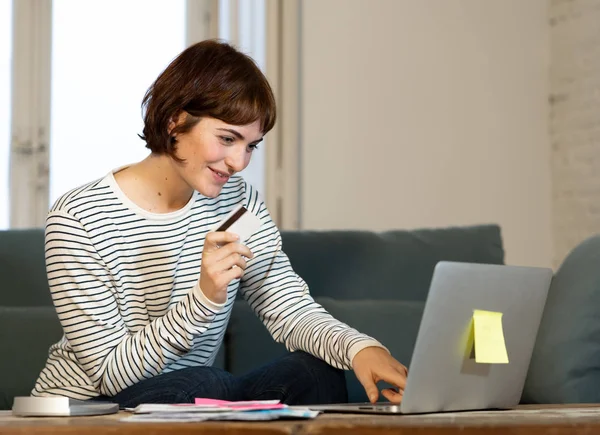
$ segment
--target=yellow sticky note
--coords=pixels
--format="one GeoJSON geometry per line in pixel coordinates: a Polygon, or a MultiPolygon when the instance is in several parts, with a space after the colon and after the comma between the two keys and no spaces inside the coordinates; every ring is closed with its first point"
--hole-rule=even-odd
{"type": "Polygon", "coordinates": [[[509,363],[504,337],[502,323],[502,312],[495,312],[479,310],[474,310],[473,318],[474,336],[475,360],[478,363],[509,363]]]}

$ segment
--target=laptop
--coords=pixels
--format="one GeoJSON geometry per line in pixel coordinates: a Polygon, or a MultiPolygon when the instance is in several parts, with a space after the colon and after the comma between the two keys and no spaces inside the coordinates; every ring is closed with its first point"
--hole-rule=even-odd
{"type": "Polygon", "coordinates": [[[553,273],[551,269],[545,268],[441,261],[435,267],[418,334],[409,367],[406,386],[401,404],[397,405],[387,402],[375,403],[350,403],[307,406],[313,410],[328,412],[372,413],[381,414],[409,414],[515,408],[520,400],[553,273]],[[508,363],[481,363],[476,361],[473,346],[473,315],[475,310],[502,313],[501,321],[508,363]]]}

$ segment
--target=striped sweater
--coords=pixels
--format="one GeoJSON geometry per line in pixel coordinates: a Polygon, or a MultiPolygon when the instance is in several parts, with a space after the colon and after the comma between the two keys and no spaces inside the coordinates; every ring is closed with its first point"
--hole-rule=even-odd
{"type": "Polygon", "coordinates": [[[232,177],[217,198],[206,198],[196,191],[185,207],[173,213],[157,214],[141,209],[124,195],[111,172],[107,176],[65,194],[54,205],[47,216],[45,242],[46,267],[51,294],[64,334],[60,341],[50,347],[48,358],[31,395],[59,395],[80,399],[92,398],[101,395],[111,396],[146,378],[186,367],[212,365],[222,341],[238,290],[277,342],[284,343],[289,351],[304,350],[338,368],[350,369],[353,356],[364,347],[381,344],[335,319],[311,298],[306,284],[294,271],[282,249],[280,234],[256,191],[240,177],[232,177]],[[260,218],[263,226],[246,243],[254,254],[241,280],[235,280],[229,285],[227,302],[216,305],[197,288],[201,269],[201,257],[205,234],[238,204],[243,204],[260,218]]]}

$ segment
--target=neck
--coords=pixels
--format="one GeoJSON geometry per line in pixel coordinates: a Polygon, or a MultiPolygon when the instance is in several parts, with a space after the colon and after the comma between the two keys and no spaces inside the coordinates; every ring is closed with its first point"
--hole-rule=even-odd
{"type": "Polygon", "coordinates": [[[177,164],[169,156],[152,154],[140,162],[131,166],[115,175],[117,182],[126,195],[139,206],[149,211],[157,213],[166,213],[178,210],[186,205],[193,194],[193,190],[179,175],[173,166],[177,164]]]}

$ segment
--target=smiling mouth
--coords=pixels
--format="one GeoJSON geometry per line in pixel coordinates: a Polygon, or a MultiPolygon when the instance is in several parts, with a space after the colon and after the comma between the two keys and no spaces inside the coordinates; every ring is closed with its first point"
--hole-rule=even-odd
{"type": "Polygon", "coordinates": [[[210,170],[218,176],[223,179],[228,179],[230,176],[230,174],[218,171],[213,169],[209,167],[210,170]]]}

